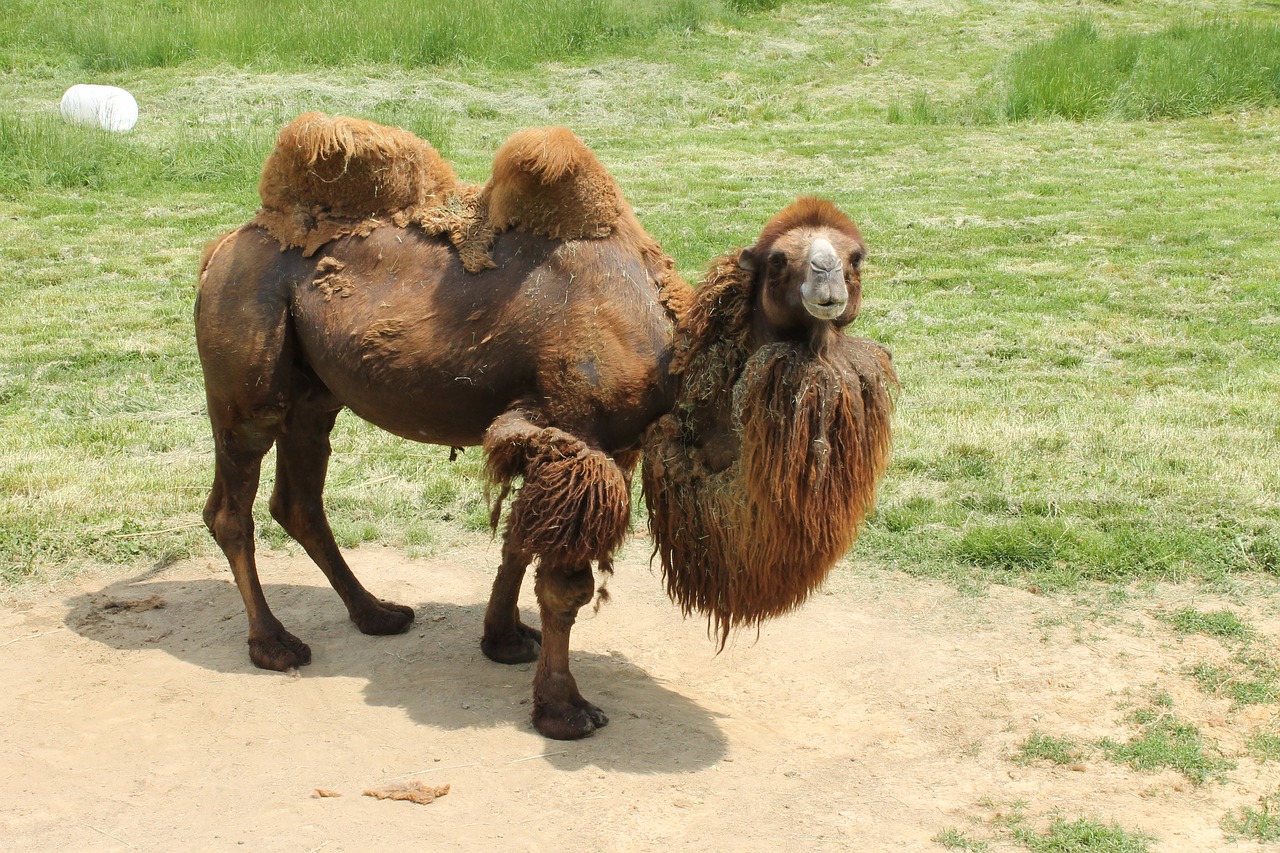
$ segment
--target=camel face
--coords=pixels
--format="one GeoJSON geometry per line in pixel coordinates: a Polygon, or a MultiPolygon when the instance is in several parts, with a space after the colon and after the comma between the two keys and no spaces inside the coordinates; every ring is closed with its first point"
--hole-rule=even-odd
{"type": "Polygon", "coordinates": [[[897,381],[889,351],[873,341],[845,335],[841,329],[857,316],[861,298],[860,265],[866,248],[856,227],[834,204],[812,197],[799,199],[768,222],[754,245],[714,261],[680,323],[671,371],[681,379],[674,408],[648,430],[643,448],[644,495],[668,593],[687,614],[702,613],[723,645],[732,629],[756,624],[800,606],[852,544],[885,470],[891,438],[892,391],[897,381]]]}
{"type": "Polygon", "coordinates": [[[816,347],[824,340],[828,330],[846,325],[856,318],[861,305],[861,267],[866,247],[853,223],[840,222],[833,224],[798,224],[779,234],[770,235],[767,230],[760,240],[772,237],[766,245],[761,242],[741,253],[740,264],[756,276],[759,305],[767,329],[783,339],[809,339],[816,347]]]}

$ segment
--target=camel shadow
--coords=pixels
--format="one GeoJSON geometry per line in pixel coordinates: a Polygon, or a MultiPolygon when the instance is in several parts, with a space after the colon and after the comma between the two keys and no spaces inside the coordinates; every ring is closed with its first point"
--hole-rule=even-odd
{"type": "MultiPolygon", "coordinates": [[[[478,648],[485,604],[416,603],[416,621],[409,633],[391,637],[365,637],[347,620],[345,610],[329,587],[280,584],[266,586],[267,597],[280,620],[313,648],[313,661],[299,673],[308,679],[365,678],[364,696],[368,705],[402,708],[417,724],[451,730],[514,727],[530,731],[532,664],[506,666],[489,661],[478,648]]],[[[546,741],[546,760],[558,769],[573,770],[589,766],[638,773],[683,772],[714,766],[729,752],[714,713],[660,684],[623,655],[577,652],[572,654],[573,673],[587,696],[610,714],[611,724],[593,737],[575,742],[546,741]],[[628,749],[628,743],[643,744],[645,749],[628,749]]],[[[146,573],[70,599],[64,623],[85,638],[117,650],[159,649],[178,659],[214,672],[276,678],[289,676],[256,669],[248,659],[242,601],[234,585],[223,579],[167,580],[146,573]]]]}

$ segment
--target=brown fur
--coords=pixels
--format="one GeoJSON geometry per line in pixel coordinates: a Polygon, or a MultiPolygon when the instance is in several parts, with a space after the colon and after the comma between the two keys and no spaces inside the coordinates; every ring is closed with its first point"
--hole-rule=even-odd
{"type": "MultiPolygon", "coordinates": [[[[482,188],[460,186],[449,171],[410,168],[426,145],[371,124],[323,117],[297,121],[264,169],[264,208],[257,218],[206,251],[194,315],[214,443],[214,482],[204,508],[204,520],[227,557],[248,618],[249,656],[256,666],[282,671],[309,663],[312,651],[271,613],[257,572],[253,510],[263,456],[275,446],[276,477],[267,507],[327,575],[358,629],[373,636],[404,632],[414,620],[413,608],[382,600],[365,589],[346,564],[324,514],[323,491],[335,419],[342,408],[404,438],[450,446],[485,446],[495,528],[505,499],[519,485],[507,517],[502,559],[485,614],[481,646],[488,658],[508,665],[536,661],[532,722],[547,737],[573,740],[606,725],[609,718],[580,694],[569,667],[570,630],[595,589],[592,565],[605,572],[627,532],[631,475],[639,446],[646,449],[645,491],[669,589],[684,608],[708,612],[723,641],[732,625],[751,624],[798,605],[848,545],[873,495],[887,446],[889,359],[873,345],[844,339],[814,307],[792,283],[808,235],[797,232],[778,238],[788,274],[763,278],[766,310],[757,312],[751,279],[729,255],[696,296],[639,223],[596,158],[569,131],[554,129],[520,133],[497,153],[493,178],[482,188]],[[523,623],[518,602],[526,570],[535,560],[541,631],[523,623]]],[[[843,258],[855,258],[857,242],[824,221],[843,258]]]]}
{"type": "Polygon", "coordinates": [[[861,236],[859,229],[837,206],[828,200],[810,196],[802,196],[781,211],[767,223],[754,245],[752,250],[758,254],[765,252],[784,234],[798,228],[810,228],[822,226],[834,228],[860,240],[861,236]]]}
{"type": "MultiPolygon", "coordinates": [[[[486,433],[484,447],[487,457],[486,471],[492,486],[500,490],[491,503],[491,523],[496,530],[502,505],[516,478],[524,479],[507,519],[506,539],[525,552],[570,566],[598,560],[601,570],[611,571],[611,555],[625,538],[630,512],[629,470],[625,472],[612,458],[562,430],[551,427],[538,428],[517,411],[498,418],[486,433]]],[[[624,464],[634,465],[634,454],[626,454],[624,464]]]]}
{"type": "Polygon", "coordinates": [[[263,205],[255,221],[284,246],[301,248],[307,257],[321,246],[343,234],[370,232],[380,218],[440,205],[460,188],[452,169],[432,146],[407,131],[345,116],[331,117],[317,111],[301,115],[282,129],[265,164],[258,189],[263,205]]]}
{"type": "Polygon", "coordinates": [[[686,613],[704,612],[723,646],[732,627],[755,624],[799,606],[824,578],[856,538],[857,529],[874,502],[875,489],[888,461],[892,404],[888,391],[897,382],[887,351],[871,341],[837,336],[819,357],[802,342],[778,342],[749,353],[752,275],[739,267],[736,252],[716,262],[681,327],[673,370],[684,378],[673,414],[662,417],[646,435],[642,485],[668,592],[686,613]],[[699,443],[698,426],[708,411],[720,412],[730,406],[736,444],[732,464],[719,471],[699,443]]]}
{"type": "Polygon", "coordinates": [[[620,218],[624,203],[616,182],[590,150],[567,127],[530,128],[516,133],[503,144],[495,155],[492,174],[484,192],[488,199],[490,220],[497,231],[515,226],[553,239],[585,239],[609,236],[620,218]]]}
{"type": "Polygon", "coordinates": [[[301,115],[282,130],[263,170],[259,191],[263,205],[254,220],[285,248],[300,248],[306,258],[334,239],[347,235],[367,236],[385,222],[401,228],[413,223],[429,235],[446,235],[458,250],[465,270],[476,273],[494,266],[490,253],[495,233],[514,227],[554,239],[589,239],[609,236],[630,212],[616,183],[595,156],[567,127],[535,128],[516,133],[496,152],[491,178],[483,188],[459,183],[451,167],[430,144],[406,131],[358,119],[314,112],[301,115]]]}

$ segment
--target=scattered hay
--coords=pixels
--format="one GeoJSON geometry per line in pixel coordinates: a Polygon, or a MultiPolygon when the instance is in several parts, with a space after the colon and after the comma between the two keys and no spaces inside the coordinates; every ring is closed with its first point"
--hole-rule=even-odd
{"type": "Polygon", "coordinates": [[[436,786],[431,786],[416,780],[405,783],[398,783],[377,788],[365,789],[363,795],[380,799],[407,801],[423,805],[430,804],[435,800],[448,794],[450,790],[450,785],[436,786]]]}

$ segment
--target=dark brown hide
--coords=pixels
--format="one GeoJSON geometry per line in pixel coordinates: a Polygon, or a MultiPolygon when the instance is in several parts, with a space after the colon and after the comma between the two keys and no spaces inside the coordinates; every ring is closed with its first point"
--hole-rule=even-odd
{"type": "MultiPolygon", "coordinates": [[[[263,455],[275,444],[278,464],[270,512],[322,568],[362,632],[387,635],[408,629],[412,609],[376,599],[353,576],[335,543],[321,504],[331,428],[343,407],[405,438],[455,447],[484,444],[498,499],[522,481],[507,518],[502,561],[486,613],[482,650],[504,664],[539,660],[534,680],[533,724],[549,738],[578,738],[607,723],[607,717],[579,693],[568,666],[569,633],[579,608],[593,596],[592,564],[605,572],[628,527],[630,479],[644,427],[670,407],[669,361],[675,320],[692,293],[622,200],[612,180],[572,134],[548,131],[530,135],[565,147],[513,160],[505,155],[484,190],[465,186],[437,201],[397,210],[382,206],[361,219],[336,201],[359,191],[343,185],[351,171],[306,189],[310,230],[290,236],[260,214],[252,223],[210,244],[205,253],[196,310],[197,338],[215,441],[215,476],[204,520],[228,558],[248,612],[250,657],[259,667],[280,670],[309,663],[311,649],[282,626],[267,605],[256,571],[252,511],[263,455]],[[516,602],[526,568],[535,558],[542,631],[523,625],[516,602]],[[524,195],[541,193],[544,178],[553,184],[564,223],[555,226],[553,206],[534,204],[524,195]],[[503,200],[507,229],[495,233],[486,213],[490,191],[503,200]],[[592,239],[566,239],[587,229],[592,239]]],[[[378,152],[345,143],[314,160],[370,163],[378,152]]],[[[266,171],[278,175],[290,171],[276,162],[266,171]]]]}
{"type": "Polygon", "coordinates": [[[753,277],[734,252],[715,263],[680,329],[674,370],[682,381],[674,412],[660,419],[648,432],[644,446],[643,487],[656,547],[670,596],[688,613],[705,613],[722,646],[732,628],[761,622],[799,606],[852,544],[886,466],[890,442],[891,389],[897,382],[887,350],[871,341],[831,334],[817,353],[809,340],[780,340],[752,349],[753,277]],[[730,428],[716,431],[728,415],[730,428]]]}

